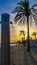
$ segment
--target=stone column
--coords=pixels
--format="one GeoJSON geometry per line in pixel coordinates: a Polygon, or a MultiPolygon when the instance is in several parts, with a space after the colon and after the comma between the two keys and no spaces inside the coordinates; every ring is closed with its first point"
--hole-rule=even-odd
{"type": "Polygon", "coordinates": [[[2,14],[1,17],[1,23],[2,21],[1,28],[1,65],[10,65],[10,32],[9,23],[10,15],[8,14],[2,14]]]}

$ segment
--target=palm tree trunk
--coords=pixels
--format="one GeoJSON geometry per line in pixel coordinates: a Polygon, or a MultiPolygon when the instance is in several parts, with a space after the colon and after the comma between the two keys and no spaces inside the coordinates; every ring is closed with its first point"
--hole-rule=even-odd
{"type": "Polygon", "coordinates": [[[27,16],[27,33],[28,37],[27,35],[28,44],[27,47],[27,51],[30,52],[30,48],[29,39],[29,16],[27,16]]]}

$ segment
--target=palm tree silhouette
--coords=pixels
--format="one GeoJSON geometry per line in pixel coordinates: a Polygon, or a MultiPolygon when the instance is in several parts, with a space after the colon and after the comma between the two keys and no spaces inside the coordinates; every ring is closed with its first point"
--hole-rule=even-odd
{"type": "MultiPolygon", "coordinates": [[[[24,25],[25,20],[25,16],[27,19],[27,29],[28,31],[27,32],[28,36],[27,34],[28,44],[27,51],[29,52],[30,51],[29,38],[29,17],[31,14],[31,8],[29,6],[29,0],[25,0],[18,2],[17,6],[12,13],[16,13],[16,15],[14,19],[15,19],[15,23],[19,22],[19,24],[23,22],[24,25]]],[[[32,7],[32,9],[33,9],[33,8],[32,7]]]]}
{"type": "Polygon", "coordinates": [[[36,37],[37,33],[35,32],[34,31],[32,35],[36,36],[35,37],[35,41],[36,41],[36,37]]]}
{"type": "Polygon", "coordinates": [[[25,34],[24,30],[21,30],[20,33],[20,37],[21,35],[23,45],[25,45],[25,34]]]}
{"type": "Polygon", "coordinates": [[[29,52],[30,51],[29,40],[29,17],[31,13],[29,6],[29,1],[27,0],[23,0],[25,1],[20,1],[18,4],[18,5],[12,13],[18,12],[17,13],[14,19],[15,19],[15,23],[17,23],[19,19],[19,25],[23,20],[23,25],[25,21],[25,15],[27,18],[27,27],[28,33],[27,31],[28,37],[27,35],[28,39],[28,46],[27,51],[29,52]]]}
{"type": "Polygon", "coordinates": [[[22,43],[24,38],[25,41],[25,33],[22,29],[20,32],[20,36],[22,36],[22,43]]]}

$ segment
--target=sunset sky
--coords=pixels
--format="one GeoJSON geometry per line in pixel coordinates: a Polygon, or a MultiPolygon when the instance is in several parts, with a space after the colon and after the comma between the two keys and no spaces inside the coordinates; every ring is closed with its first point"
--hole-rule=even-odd
{"type": "MultiPolygon", "coordinates": [[[[18,2],[22,0],[0,0],[0,22],[1,20],[1,14],[4,13],[9,13],[10,15],[10,21],[12,21],[13,23],[13,25],[10,25],[10,39],[11,43],[13,41],[21,40],[21,38],[19,34],[20,32],[20,30],[24,30],[27,38],[27,27],[25,23],[25,26],[20,26],[19,24],[19,26],[16,24],[14,22],[14,18],[16,14],[13,14],[11,13],[17,5],[18,2]]],[[[35,24],[34,22],[30,28],[30,34],[32,37],[33,38],[35,37],[31,35],[33,32],[37,32],[37,26],[36,28],[34,24],[35,24]]],[[[36,3],[37,5],[37,0],[29,0],[30,3],[30,7],[34,4],[36,3]]],[[[0,42],[1,40],[1,24],[0,26],[0,42]]],[[[34,20],[33,19],[33,21],[34,21],[34,20]]]]}

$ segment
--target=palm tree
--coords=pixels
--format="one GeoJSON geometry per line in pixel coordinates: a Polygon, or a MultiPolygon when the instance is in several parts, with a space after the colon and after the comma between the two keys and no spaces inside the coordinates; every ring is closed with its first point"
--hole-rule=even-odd
{"type": "MultiPolygon", "coordinates": [[[[16,13],[16,15],[14,19],[15,19],[15,23],[19,22],[19,24],[23,22],[24,25],[24,22],[25,22],[25,16],[27,18],[27,30],[28,30],[28,32],[27,32],[28,36],[27,36],[27,39],[28,39],[28,47],[27,47],[27,50],[29,52],[30,51],[30,46],[29,46],[29,15],[31,19],[33,19],[31,18],[33,16],[34,20],[37,21],[36,18],[37,13],[36,13],[36,9],[34,9],[35,6],[37,6],[37,4],[32,6],[32,8],[29,7],[29,0],[23,0],[23,1],[18,2],[17,6],[12,13],[16,13]],[[33,14],[33,13],[35,13],[33,14]],[[34,12],[35,11],[35,12],[34,12]],[[35,15],[34,15],[35,14],[35,15]]],[[[31,20],[32,21],[32,20],[31,20]]],[[[32,22],[31,22],[32,23],[32,22]]]]}
{"type": "Polygon", "coordinates": [[[24,36],[22,38],[22,42],[24,37],[25,40],[25,33],[22,29],[20,32],[20,36],[24,36]]]}
{"type": "Polygon", "coordinates": [[[32,35],[36,36],[35,37],[35,41],[36,41],[36,37],[37,33],[35,32],[34,31],[32,35]]]}
{"type": "Polygon", "coordinates": [[[31,13],[31,11],[29,7],[29,1],[27,0],[23,0],[25,1],[20,1],[18,4],[18,5],[12,13],[15,13],[16,11],[16,15],[14,19],[15,19],[15,23],[17,23],[19,21],[20,24],[23,20],[23,25],[25,21],[25,15],[27,18],[27,27],[28,33],[27,31],[28,37],[27,35],[28,39],[28,46],[27,51],[29,52],[30,51],[29,40],[29,17],[31,13]]]}

